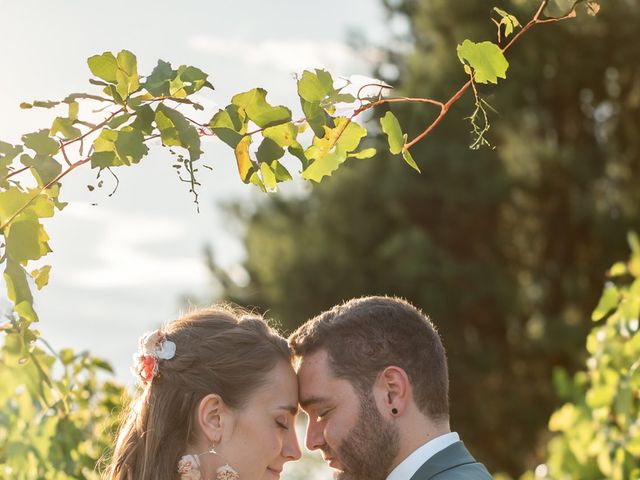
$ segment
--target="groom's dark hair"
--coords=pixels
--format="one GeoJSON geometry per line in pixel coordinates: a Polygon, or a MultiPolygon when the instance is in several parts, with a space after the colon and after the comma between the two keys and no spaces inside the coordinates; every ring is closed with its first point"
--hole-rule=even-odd
{"type": "Polygon", "coordinates": [[[414,400],[420,410],[434,420],[447,419],[449,414],[448,395],[448,373],[445,350],[436,329],[427,316],[406,301],[400,298],[372,296],[354,299],[326,311],[302,325],[289,338],[289,344],[296,357],[302,357],[326,349],[331,372],[337,377],[349,380],[361,396],[370,395],[373,384],[380,372],[389,366],[401,367],[406,373],[413,388],[414,400]]]}

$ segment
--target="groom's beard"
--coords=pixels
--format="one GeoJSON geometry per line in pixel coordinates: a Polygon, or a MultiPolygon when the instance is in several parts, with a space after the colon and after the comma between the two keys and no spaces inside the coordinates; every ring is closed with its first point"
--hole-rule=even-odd
{"type": "Polygon", "coordinates": [[[373,396],[369,394],[364,396],[361,400],[359,417],[356,424],[350,433],[340,444],[337,449],[337,458],[343,467],[342,471],[337,472],[333,477],[337,480],[384,480],[390,471],[393,461],[397,455],[399,448],[399,428],[393,423],[387,421],[383,418],[373,400],[373,396]]]}

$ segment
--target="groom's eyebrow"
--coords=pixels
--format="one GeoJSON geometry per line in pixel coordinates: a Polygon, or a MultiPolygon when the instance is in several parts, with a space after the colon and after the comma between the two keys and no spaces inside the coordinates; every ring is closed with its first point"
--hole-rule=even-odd
{"type": "Polygon", "coordinates": [[[313,397],[310,397],[306,399],[300,400],[300,404],[303,409],[307,409],[312,406],[315,405],[328,401],[327,397],[322,397],[317,396],[313,397]]]}

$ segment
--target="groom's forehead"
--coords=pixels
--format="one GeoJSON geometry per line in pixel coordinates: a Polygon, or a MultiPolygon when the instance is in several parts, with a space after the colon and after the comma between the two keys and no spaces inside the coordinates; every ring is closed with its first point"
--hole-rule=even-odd
{"type": "Polygon", "coordinates": [[[353,387],[348,380],[337,377],[333,374],[330,364],[328,354],[324,349],[304,356],[300,359],[299,366],[297,371],[299,383],[299,400],[300,404],[305,410],[310,407],[337,401],[353,395],[353,387]]]}
{"type": "Polygon", "coordinates": [[[306,400],[302,397],[315,398],[322,396],[320,394],[328,395],[327,387],[336,380],[332,373],[330,368],[326,351],[321,350],[299,358],[297,371],[301,400],[306,400]]]}

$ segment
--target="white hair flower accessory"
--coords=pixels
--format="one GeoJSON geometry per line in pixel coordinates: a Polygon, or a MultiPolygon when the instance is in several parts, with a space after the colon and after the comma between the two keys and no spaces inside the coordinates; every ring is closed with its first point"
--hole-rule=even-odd
{"type": "Polygon", "coordinates": [[[143,382],[148,383],[157,375],[159,360],[170,360],[175,356],[176,350],[176,346],[174,342],[166,339],[166,334],[160,330],[157,330],[143,335],[139,340],[139,351],[134,357],[134,374],[138,376],[143,382]]]}

